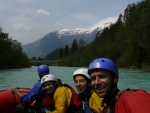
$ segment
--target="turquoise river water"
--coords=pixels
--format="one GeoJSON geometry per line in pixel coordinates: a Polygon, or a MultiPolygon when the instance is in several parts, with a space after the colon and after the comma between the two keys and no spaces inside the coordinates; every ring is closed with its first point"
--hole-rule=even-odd
{"type": "MultiPolygon", "coordinates": [[[[32,88],[33,84],[39,80],[37,73],[37,67],[35,66],[30,67],[32,68],[16,69],[12,69],[0,70],[0,90],[4,90],[9,89],[12,87],[17,87],[32,88]]],[[[121,89],[131,88],[132,89],[144,89],[148,92],[150,93],[150,72],[144,72],[140,70],[134,69],[119,69],[119,78],[118,87],[121,89]]],[[[50,72],[56,76],[57,77],[62,79],[63,83],[65,83],[69,84],[75,88],[74,85],[73,78],[72,80],[72,75],[75,70],[79,68],[80,67],[66,67],[54,66],[50,66],[50,72]]]]}

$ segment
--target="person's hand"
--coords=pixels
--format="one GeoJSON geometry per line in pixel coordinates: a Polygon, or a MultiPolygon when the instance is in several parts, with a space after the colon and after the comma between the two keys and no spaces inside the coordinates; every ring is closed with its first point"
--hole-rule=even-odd
{"type": "Polygon", "coordinates": [[[13,87],[9,90],[14,94],[16,94],[20,99],[22,95],[21,93],[20,93],[18,88],[14,87],[13,87]]]}
{"type": "Polygon", "coordinates": [[[13,94],[14,94],[18,93],[18,89],[14,87],[10,89],[13,94]]]}

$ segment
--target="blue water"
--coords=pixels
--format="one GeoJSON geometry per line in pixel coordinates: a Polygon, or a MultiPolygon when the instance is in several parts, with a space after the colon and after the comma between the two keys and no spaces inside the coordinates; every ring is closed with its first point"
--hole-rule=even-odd
{"type": "MultiPolygon", "coordinates": [[[[21,87],[32,88],[32,87],[39,79],[38,75],[37,74],[37,68],[38,67],[34,66],[30,68],[18,69],[0,70],[0,90],[10,89],[12,87],[21,87]]],[[[121,89],[131,88],[132,89],[144,89],[148,92],[150,93],[150,72],[144,72],[140,70],[134,69],[119,69],[119,78],[118,87],[121,89]]],[[[50,66],[50,72],[56,76],[57,77],[62,79],[63,83],[67,83],[71,85],[71,86],[75,88],[74,85],[73,78],[72,80],[72,75],[75,70],[79,68],[80,67],[64,67],[54,66],[50,66]]]]}

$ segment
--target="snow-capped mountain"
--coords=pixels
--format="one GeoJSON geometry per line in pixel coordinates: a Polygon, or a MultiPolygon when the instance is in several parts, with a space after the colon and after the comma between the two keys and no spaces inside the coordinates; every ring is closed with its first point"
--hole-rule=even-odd
{"type": "MultiPolygon", "coordinates": [[[[93,31],[94,30],[96,29],[88,28],[76,28],[74,29],[62,29],[58,30],[58,34],[61,35],[72,35],[75,34],[73,35],[78,34],[91,34],[93,31]]],[[[97,28],[98,31],[100,28],[97,28]]]]}
{"type": "Polygon", "coordinates": [[[45,35],[45,36],[38,40],[32,43],[24,45],[23,47],[23,51],[26,53],[29,58],[36,57],[42,57],[42,58],[46,56],[46,55],[50,53],[57,48],[64,47],[66,46],[64,45],[68,45],[70,48],[74,39],[76,39],[78,42],[81,39],[83,39],[87,44],[91,42],[95,39],[96,35],[101,29],[99,28],[94,29],[90,28],[87,29],[83,28],[77,28],[73,29],[60,29],[56,31],[52,32],[49,33],[45,35]]]}

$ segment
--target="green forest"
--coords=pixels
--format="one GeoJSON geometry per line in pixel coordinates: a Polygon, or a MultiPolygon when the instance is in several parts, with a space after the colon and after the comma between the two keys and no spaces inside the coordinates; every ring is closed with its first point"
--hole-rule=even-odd
{"type": "Polygon", "coordinates": [[[70,48],[69,49],[67,44],[65,48],[60,48],[54,51],[45,58],[47,60],[52,58],[52,56],[55,56],[55,59],[63,60],[60,64],[60,65],[67,66],[88,66],[91,61],[96,58],[103,57],[109,58],[113,60],[119,67],[134,68],[150,68],[150,15],[150,1],[148,0],[144,0],[146,1],[142,1],[135,4],[129,4],[124,11],[124,13],[119,15],[118,19],[116,23],[112,24],[108,27],[105,27],[102,31],[98,32],[94,41],[86,46],[80,42],[80,44],[78,41],[74,40],[72,44],[72,47],[70,48]]]}
{"type": "Polygon", "coordinates": [[[8,33],[4,33],[2,28],[0,26],[0,69],[6,69],[17,68],[21,68],[30,66],[30,62],[28,58],[25,53],[22,52],[22,47],[21,43],[17,42],[19,41],[13,40],[10,38],[9,37],[8,33]]]}

